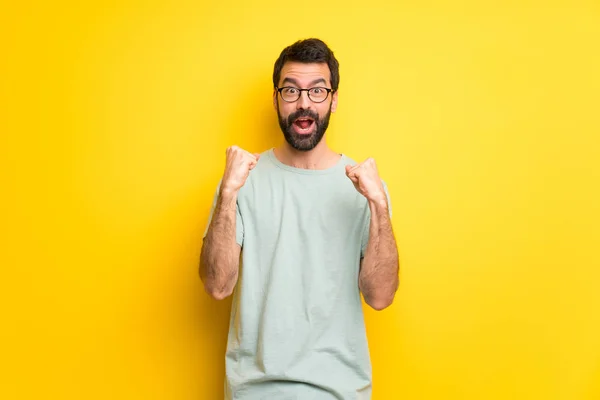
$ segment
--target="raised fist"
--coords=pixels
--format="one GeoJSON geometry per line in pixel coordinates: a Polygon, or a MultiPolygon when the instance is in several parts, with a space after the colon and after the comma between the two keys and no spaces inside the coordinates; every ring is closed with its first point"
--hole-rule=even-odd
{"type": "Polygon", "coordinates": [[[382,181],[379,176],[377,167],[374,159],[368,157],[368,159],[354,166],[346,165],[346,174],[353,183],[358,192],[365,196],[368,200],[375,201],[386,201],[386,196],[382,181]]]}
{"type": "Polygon", "coordinates": [[[246,151],[237,146],[232,146],[227,148],[226,153],[226,164],[221,186],[221,191],[230,193],[237,192],[245,184],[250,172],[256,165],[260,156],[258,153],[253,154],[246,151]]]}

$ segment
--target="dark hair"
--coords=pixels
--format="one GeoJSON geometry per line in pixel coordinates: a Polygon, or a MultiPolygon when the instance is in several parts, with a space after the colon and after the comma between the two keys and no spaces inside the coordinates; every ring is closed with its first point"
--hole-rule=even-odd
{"type": "Polygon", "coordinates": [[[326,63],[330,71],[330,78],[332,89],[337,92],[339,84],[339,64],[332,50],[320,39],[311,38],[298,41],[287,47],[282,51],[274,66],[273,77],[274,88],[278,86],[282,68],[286,62],[317,63],[326,63]]]}

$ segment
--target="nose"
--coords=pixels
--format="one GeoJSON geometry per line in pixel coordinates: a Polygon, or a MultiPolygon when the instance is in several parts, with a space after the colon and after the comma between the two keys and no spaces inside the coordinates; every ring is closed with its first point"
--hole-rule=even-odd
{"type": "Polygon", "coordinates": [[[311,108],[312,103],[308,96],[308,92],[306,91],[302,91],[299,98],[296,103],[296,109],[307,109],[311,108]]]}

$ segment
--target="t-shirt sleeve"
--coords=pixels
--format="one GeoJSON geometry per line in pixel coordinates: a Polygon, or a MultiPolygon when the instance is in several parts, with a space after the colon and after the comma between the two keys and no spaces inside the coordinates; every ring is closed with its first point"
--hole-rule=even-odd
{"type": "MultiPolygon", "coordinates": [[[[370,226],[370,219],[371,215],[369,207],[367,205],[366,215],[363,224],[363,231],[361,245],[361,258],[363,258],[365,254],[368,243],[369,238],[370,226]]],[[[386,182],[382,180],[382,182],[387,199],[388,204],[388,208],[390,219],[392,216],[392,205],[386,182]]]]}
{"type": "MultiPolygon", "coordinates": [[[[236,201],[236,243],[241,246],[243,245],[244,233],[244,229],[242,217],[240,211],[239,206],[236,201]]],[[[221,180],[216,189],[213,197],[213,201],[211,207],[208,220],[202,237],[205,238],[208,232],[212,218],[213,218],[218,199],[220,192],[221,180]]]]}

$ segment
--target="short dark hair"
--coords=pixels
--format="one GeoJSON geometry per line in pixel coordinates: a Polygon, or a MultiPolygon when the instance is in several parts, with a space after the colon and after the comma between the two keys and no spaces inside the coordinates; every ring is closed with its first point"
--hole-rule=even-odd
{"type": "Polygon", "coordinates": [[[325,63],[329,66],[332,90],[337,91],[339,84],[339,65],[338,61],[335,57],[333,52],[322,40],[314,38],[300,40],[285,48],[281,53],[274,66],[273,77],[274,88],[278,86],[281,74],[281,70],[286,62],[317,63],[325,63]]]}

